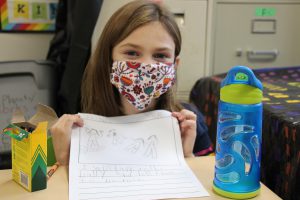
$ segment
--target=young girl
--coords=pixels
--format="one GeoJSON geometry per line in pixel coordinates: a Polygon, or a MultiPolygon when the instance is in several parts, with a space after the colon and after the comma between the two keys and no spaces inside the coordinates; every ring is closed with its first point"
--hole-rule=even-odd
{"type": "MultiPolygon", "coordinates": [[[[193,156],[193,151],[196,135],[196,115],[192,112],[182,108],[179,104],[175,102],[173,95],[173,91],[175,80],[175,73],[179,63],[179,55],[181,48],[181,37],[179,29],[171,13],[160,4],[153,1],[142,0],[138,0],[129,3],[122,7],[114,13],[106,25],[100,38],[95,51],[91,57],[84,73],[81,91],[83,112],[106,116],[114,116],[129,115],[159,109],[163,109],[171,111],[173,116],[177,118],[180,125],[182,144],[185,158],[193,156]]],[[[83,120],[77,115],[70,115],[64,114],[51,129],[56,158],[60,164],[68,164],[70,144],[71,130],[73,125],[83,126],[83,120]]]]}

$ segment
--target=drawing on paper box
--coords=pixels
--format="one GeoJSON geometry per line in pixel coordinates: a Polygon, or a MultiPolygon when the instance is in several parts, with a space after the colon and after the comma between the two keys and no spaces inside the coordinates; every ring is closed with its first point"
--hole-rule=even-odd
{"type": "Polygon", "coordinates": [[[92,153],[99,154],[105,154],[105,152],[109,150],[111,155],[119,154],[120,157],[133,156],[140,157],[146,159],[157,159],[157,153],[158,137],[154,134],[153,134],[146,138],[132,138],[123,136],[122,134],[115,129],[103,130],[98,130],[93,128],[86,127],[82,128],[80,147],[83,151],[81,152],[84,154],[88,154],[92,153]]]}

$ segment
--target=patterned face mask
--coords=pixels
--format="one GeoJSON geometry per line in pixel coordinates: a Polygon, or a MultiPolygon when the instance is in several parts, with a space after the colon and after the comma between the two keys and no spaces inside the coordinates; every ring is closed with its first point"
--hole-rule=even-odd
{"type": "Polygon", "coordinates": [[[175,73],[174,64],[170,64],[170,65],[162,63],[148,64],[140,63],[136,62],[122,61],[115,61],[113,64],[111,76],[111,82],[127,100],[139,110],[144,110],[150,103],[153,98],[157,98],[168,90],[172,86],[175,81],[175,73]]]}

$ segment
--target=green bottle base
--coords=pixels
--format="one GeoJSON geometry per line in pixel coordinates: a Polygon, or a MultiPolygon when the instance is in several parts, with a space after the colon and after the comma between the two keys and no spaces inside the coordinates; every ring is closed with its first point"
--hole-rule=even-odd
{"type": "Polygon", "coordinates": [[[256,196],[260,193],[260,188],[255,191],[246,193],[235,193],[226,191],[219,188],[213,184],[213,189],[215,192],[216,193],[221,196],[233,199],[247,199],[252,198],[256,196]]]}

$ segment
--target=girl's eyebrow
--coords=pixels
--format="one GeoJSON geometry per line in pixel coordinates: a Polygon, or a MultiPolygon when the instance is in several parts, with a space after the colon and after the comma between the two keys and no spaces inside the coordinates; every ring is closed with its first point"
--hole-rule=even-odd
{"type": "Polygon", "coordinates": [[[172,51],[172,49],[168,47],[160,47],[162,48],[158,48],[155,50],[160,51],[172,51]]]}
{"type": "Polygon", "coordinates": [[[121,48],[124,47],[130,47],[140,49],[142,48],[138,45],[130,43],[126,43],[120,46],[121,48]]]}
{"type": "MultiPolygon", "coordinates": [[[[132,43],[126,43],[122,45],[121,44],[120,48],[129,47],[137,49],[144,49],[140,46],[132,43]]],[[[173,51],[171,48],[167,47],[160,47],[155,49],[157,51],[173,51]]]]}

